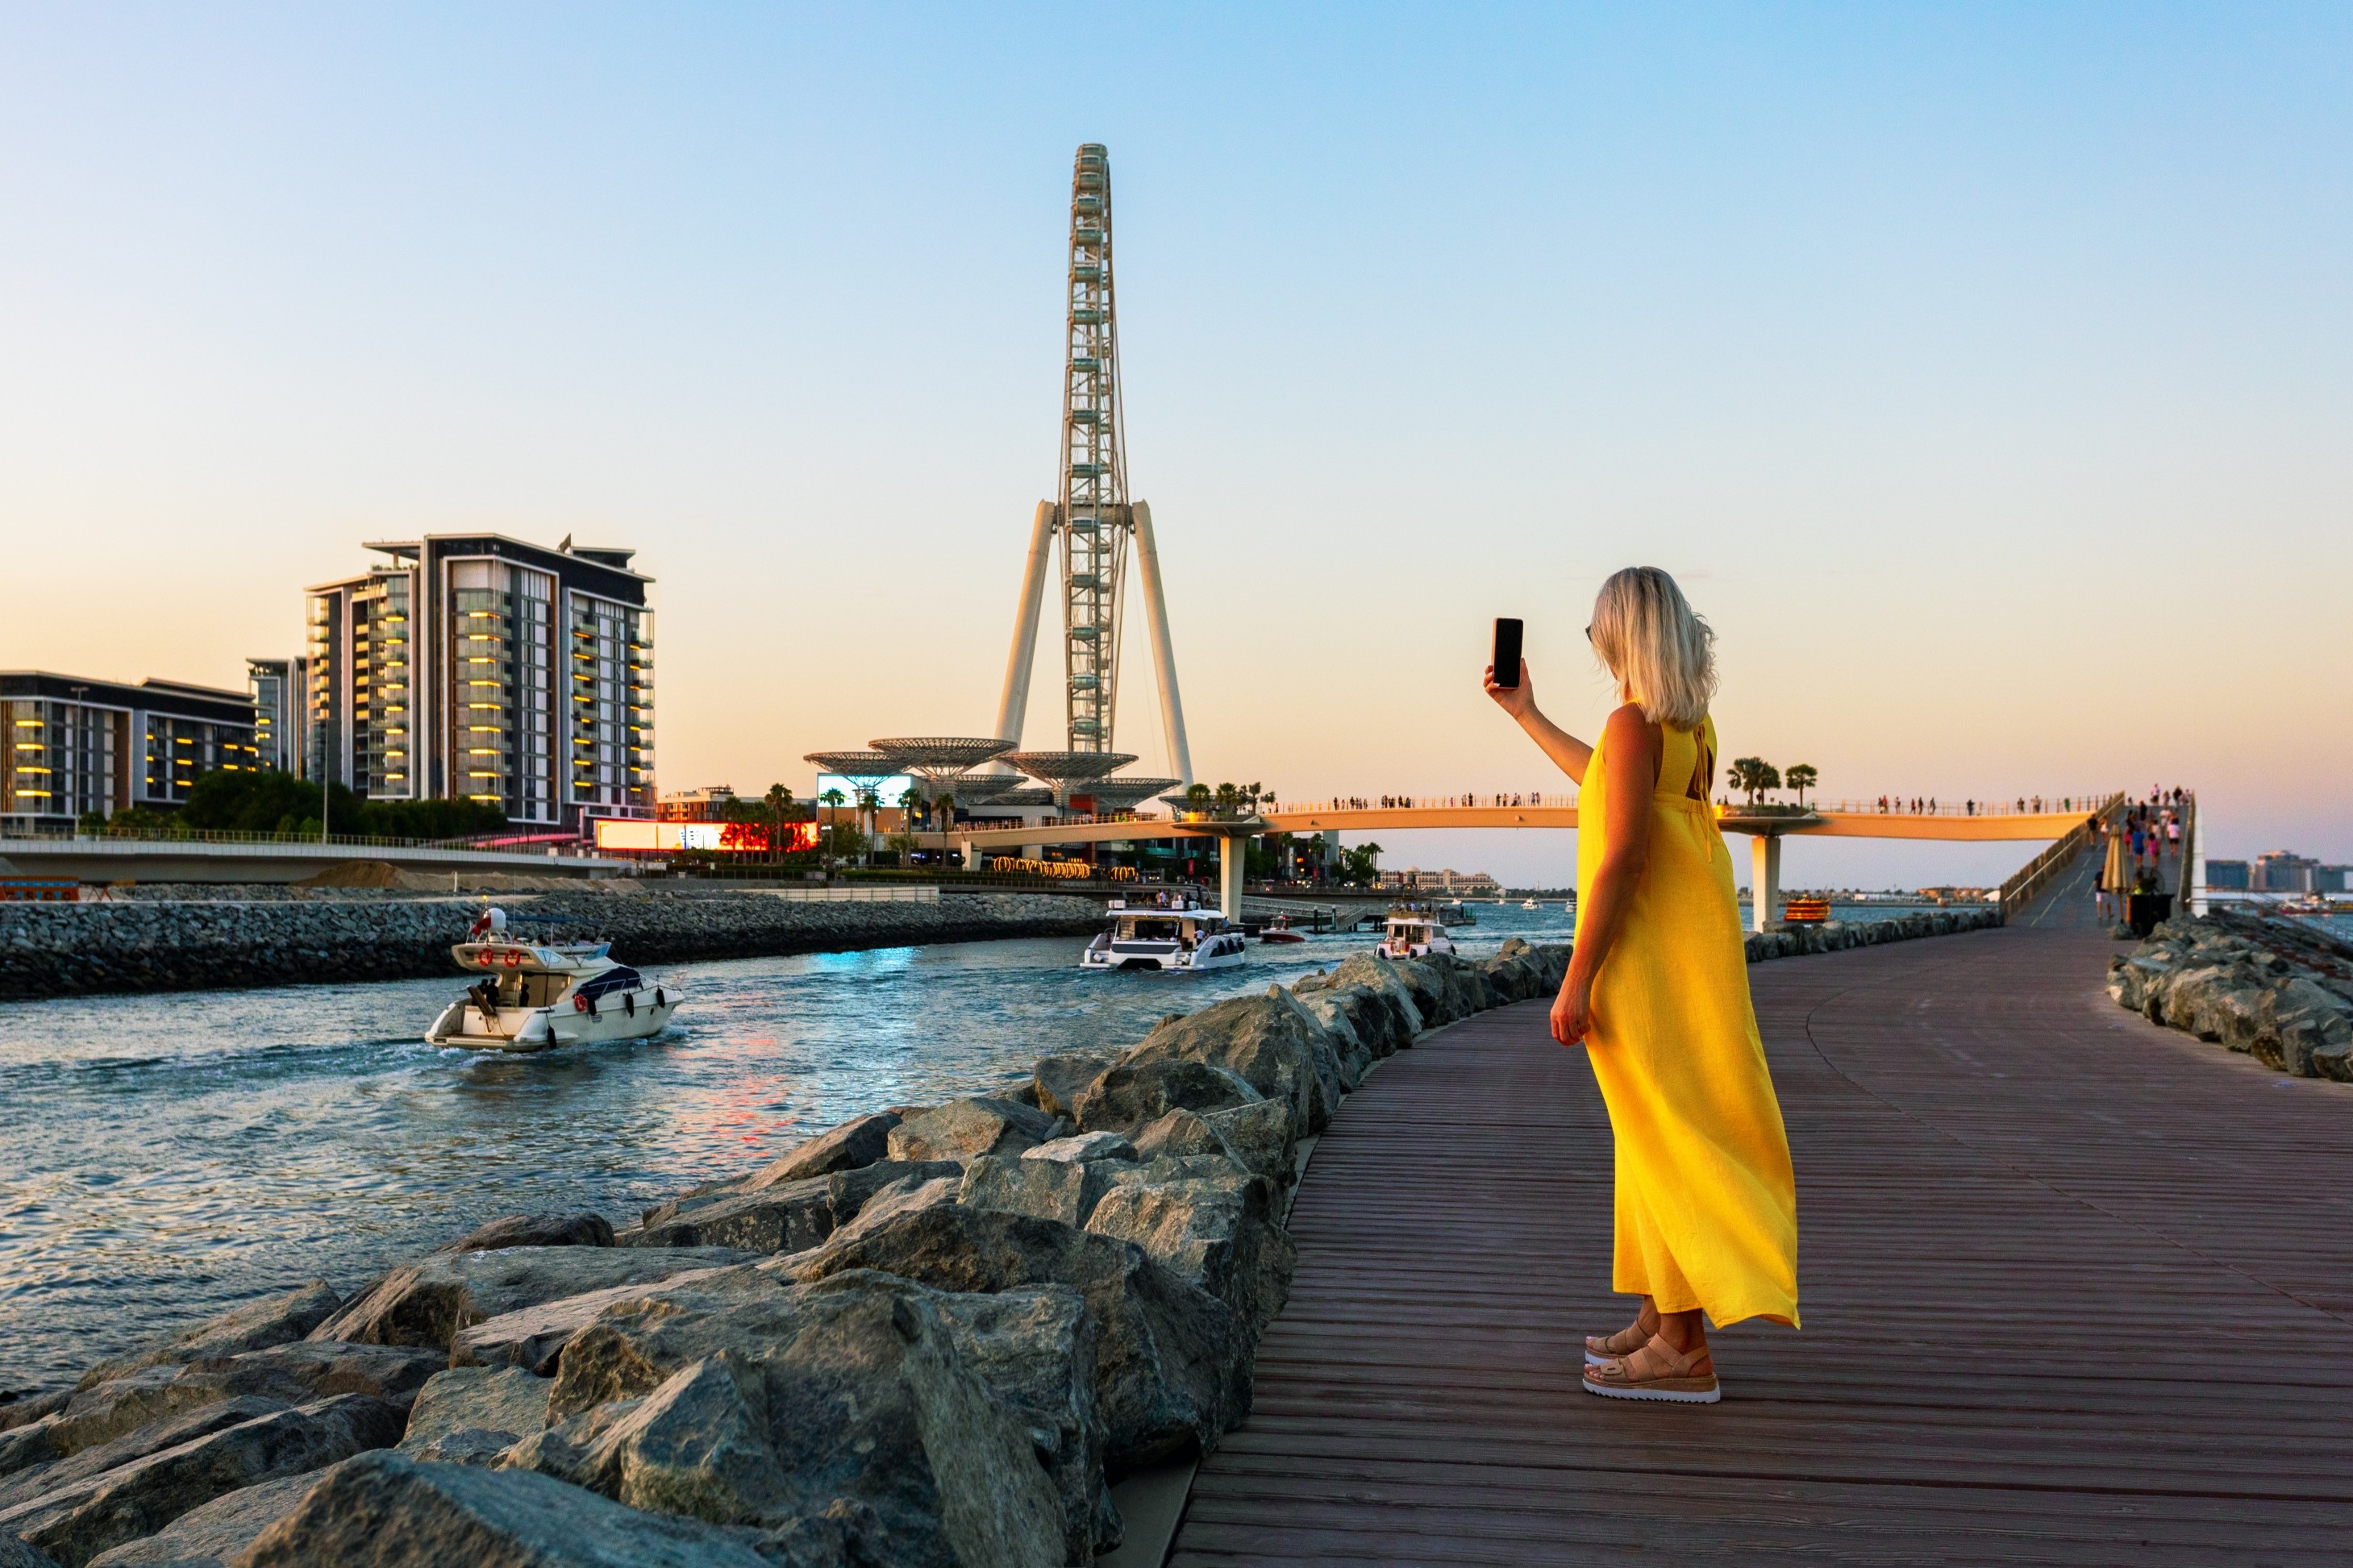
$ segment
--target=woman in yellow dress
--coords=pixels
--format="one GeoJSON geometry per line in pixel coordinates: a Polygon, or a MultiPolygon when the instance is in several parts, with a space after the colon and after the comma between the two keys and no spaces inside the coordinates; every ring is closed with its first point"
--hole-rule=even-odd
{"type": "Polygon", "coordinates": [[[1588,1338],[1584,1387],[1602,1396],[1712,1403],[1721,1395],[1703,1320],[1722,1327],[1756,1316],[1797,1326],[1795,1188],[1786,1135],[1751,1005],[1731,860],[1710,803],[1716,747],[1708,705],[1716,687],[1711,633],[1664,571],[1642,566],[1618,572],[1602,586],[1587,636],[1619,685],[1621,702],[1591,746],[1560,730],[1537,710],[1525,662],[1514,688],[1486,681],[1490,694],[1579,786],[1579,915],[1573,960],[1550,1016],[1552,1035],[1565,1047],[1583,1042],[1609,1112],[1615,1145],[1614,1289],[1641,1298],[1636,1322],[1615,1334],[1588,1338]]]}

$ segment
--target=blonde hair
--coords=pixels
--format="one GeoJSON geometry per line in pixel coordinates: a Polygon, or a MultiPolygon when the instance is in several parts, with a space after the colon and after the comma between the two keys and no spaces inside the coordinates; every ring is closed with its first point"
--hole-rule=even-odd
{"type": "Polygon", "coordinates": [[[1649,721],[1683,729],[1696,729],[1705,718],[1718,681],[1712,651],[1715,634],[1692,608],[1671,576],[1662,569],[1645,566],[1622,569],[1606,580],[1597,597],[1589,634],[1593,647],[1630,700],[1639,705],[1649,721]]]}

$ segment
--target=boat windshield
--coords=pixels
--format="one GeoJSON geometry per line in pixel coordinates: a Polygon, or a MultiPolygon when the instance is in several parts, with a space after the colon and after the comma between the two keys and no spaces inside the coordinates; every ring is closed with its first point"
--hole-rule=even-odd
{"type": "Polygon", "coordinates": [[[1181,922],[1172,918],[1145,918],[1129,921],[1123,936],[1126,940],[1173,941],[1179,939],[1181,922]]]}
{"type": "Polygon", "coordinates": [[[553,1005],[562,994],[572,977],[566,974],[538,972],[504,972],[490,978],[497,986],[499,1007],[537,1008],[553,1005]]]}
{"type": "Polygon", "coordinates": [[[634,970],[626,966],[616,966],[583,983],[579,988],[579,994],[592,999],[614,992],[637,988],[642,984],[641,976],[634,970]]]}

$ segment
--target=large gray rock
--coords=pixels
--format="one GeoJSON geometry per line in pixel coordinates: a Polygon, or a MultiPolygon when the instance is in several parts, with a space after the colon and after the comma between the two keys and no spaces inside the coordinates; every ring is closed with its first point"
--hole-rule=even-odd
{"type": "MultiPolygon", "coordinates": [[[[1166,1020],[1122,1058],[1122,1068],[1138,1068],[1158,1060],[1196,1062],[1224,1069],[1250,1085],[1260,1097],[1284,1101],[1303,1131],[1320,1131],[1342,1093],[1337,1069],[1325,1032],[1289,993],[1271,986],[1263,994],[1226,1000],[1183,1016],[1166,1020]]],[[[1204,1112],[1225,1107],[1191,1103],[1182,1107],[1204,1112]]],[[[1174,1102],[1151,1109],[1150,1117],[1176,1107],[1174,1102]]]]}
{"type": "Polygon", "coordinates": [[[58,1568],[53,1560],[12,1535],[0,1534],[0,1568],[58,1568]]]}
{"type": "Polygon", "coordinates": [[[1202,1176],[1182,1173],[1156,1163],[1133,1168],[1111,1187],[1095,1207],[1086,1227],[1093,1233],[1135,1243],[1172,1271],[1228,1304],[1253,1344],[1286,1301],[1296,1261],[1295,1246],[1275,1219],[1273,1185],[1261,1178],[1239,1174],[1202,1176]]]}
{"type": "Polygon", "coordinates": [[[1077,1104],[1080,1097],[1101,1074],[1113,1064],[1112,1058],[1092,1054],[1061,1054],[1038,1059],[1033,1069],[1034,1092],[1039,1108],[1047,1113],[1078,1121],[1077,1104]]]}
{"type": "Polygon", "coordinates": [[[994,1155],[977,1157],[966,1165],[956,1196],[957,1203],[972,1207],[1033,1215],[1082,1227],[1096,1203],[1109,1187],[1113,1170],[1128,1166],[1130,1162],[1033,1160],[1026,1157],[1008,1159],[994,1155]]]}
{"type": "Polygon", "coordinates": [[[613,1247],[614,1228],[602,1215],[583,1211],[571,1213],[531,1214],[507,1216],[487,1224],[438,1250],[445,1254],[525,1247],[613,1247]]]}
{"type": "Polygon", "coordinates": [[[898,1115],[885,1111],[857,1117],[811,1139],[762,1170],[744,1185],[747,1191],[762,1191],[867,1165],[887,1157],[889,1133],[901,1123],[898,1115]]]}
{"type": "MultiPolygon", "coordinates": [[[[1362,985],[1382,998],[1377,1008],[1391,1021],[1381,1030],[1392,1050],[1408,1048],[1429,1024],[1395,963],[1372,952],[1358,952],[1343,961],[1327,975],[1313,980],[1320,987],[1338,989],[1362,985]]],[[[1355,1004],[1351,1013],[1362,1035],[1374,1012],[1356,1010],[1366,1005],[1355,1004]]]]}
{"type": "Polygon", "coordinates": [[[888,1132],[888,1154],[894,1161],[965,1161],[984,1153],[1013,1154],[1058,1135],[1055,1119],[1038,1109],[1004,1100],[976,1097],[955,1100],[901,1123],[888,1132]]]}
{"type": "Polygon", "coordinates": [[[839,1228],[828,1241],[849,1242],[870,1233],[905,1214],[930,1207],[957,1203],[961,1188],[961,1176],[944,1176],[926,1179],[913,1176],[903,1177],[871,1197],[852,1220],[839,1228]]]}
{"type": "Polygon", "coordinates": [[[206,1435],[286,1407],[282,1403],[260,1397],[245,1396],[181,1412],[141,1426],[112,1440],[11,1476],[0,1487],[0,1510],[4,1510],[206,1435]]]}
{"type": "Polygon", "coordinates": [[[290,1512],[266,1529],[234,1568],[774,1568],[742,1534],[689,1520],[643,1512],[541,1475],[421,1463],[392,1452],[363,1455],[327,1472],[290,1512]]]}
{"type": "Polygon", "coordinates": [[[311,1333],[309,1339],[448,1348],[462,1329],[522,1308],[626,1284],[650,1283],[687,1270],[751,1261],[758,1255],[721,1248],[604,1248],[565,1247],[431,1256],[399,1268],[311,1333]]]}
{"type": "Polygon", "coordinates": [[[1096,1327],[1083,1297],[1069,1285],[1024,1287],[992,1294],[933,1292],[926,1287],[871,1270],[853,1270],[804,1288],[816,1294],[840,1289],[920,1291],[947,1313],[962,1356],[997,1396],[1027,1424],[1033,1449],[1051,1477],[1062,1503],[1069,1561],[1080,1564],[1119,1544],[1124,1531],[1103,1471],[1104,1428],[1095,1393],[1096,1327]]]}
{"type": "Polygon", "coordinates": [[[263,1298],[165,1336],[137,1352],[100,1363],[85,1373],[77,1386],[82,1389],[148,1366],[180,1363],[205,1356],[233,1354],[302,1339],[337,1310],[342,1302],[334,1291],[322,1282],[313,1282],[279,1295],[263,1298]]]}
{"type": "Polygon", "coordinates": [[[2253,1050],[2258,1058],[2278,1069],[2301,1077],[2326,1076],[2320,1059],[2331,1054],[2342,1057],[2353,1042],[2353,1020],[2349,1020],[2339,999],[2312,980],[2298,976],[2276,982],[2266,993],[2262,1007],[2262,1027],[2253,1050]]]}
{"type": "Polygon", "coordinates": [[[688,1270],[652,1283],[635,1282],[533,1305],[472,1325],[458,1332],[447,1358],[451,1367],[522,1368],[543,1378],[553,1376],[564,1345],[611,1303],[641,1296],[655,1286],[704,1278],[744,1266],[732,1264],[722,1268],[688,1270]]]}
{"type": "Polygon", "coordinates": [[[1140,1062],[1123,1062],[1106,1070],[1079,1097],[1079,1126],[1088,1131],[1128,1131],[1177,1109],[1204,1113],[1259,1100],[1259,1092],[1235,1073],[1211,1064],[1155,1057],[1140,1062]]]}
{"type": "Polygon", "coordinates": [[[506,1448],[546,1426],[551,1382],[519,1367],[454,1367],[437,1374],[417,1394],[398,1447],[405,1455],[418,1456],[438,1442],[459,1433],[483,1433],[484,1440],[470,1447],[476,1452],[506,1448]]]}
{"type": "Polygon", "coordinates": [[[54,1389],[48,1391],[14,1397],[0,1405],[0,1436],[37,1422],[61,1409],[69,1403],[74,1391],[69,1389],[54,1389]]]}
{"type": "Polygon", "coordinates": [[[389,1446],[398,1439],[404,1418],[399,1408],[369,1395],[349,1394],[311,1405],[275,1412],[201,1436],[0,1512],[0,1532],[17,1534],[69,1568],[77,1568],[104,1550],[158,1531],[194,1508],[232,1490],[322,1468],[366,1449],[389,1446]]]}
{"type": "Polygon", "coordinates": [[[0,1434],[0,1477],[9,1476],[36,1466],[51,1463],[68,1452],[57,1443],[54,1435],[58,1415],[54,1413],[26,1426],[0,1434]]]}
{"type": "Polygon", "coordinates": [[[1106,1161],[1136,1161],[1140,1156],[1131,1141],[1116,1133],[1097,1131],[1059,1138],[1029,1149],[1019,1156],[1022,1160],[1074,1163],[1106,1161]]]}
{"type": "MultiPolygon", "coordinates": [[[[1190,1157],[1216,1157],[1223,1159],[1238,1173],[1247,1173],[1250,1167],[1210,1120],[1189,1110],[1178,1110],[1170,1111],[1136,1130],[1133,1142],[1142,1161],[1190,1157]]],[[[1288,1126],[1287,1111],[1282,1121],[1288,1126]]]]}
{"type": "Polygon", "coordinates": [[[1264,1178],[1279,1190],[1289,1186],[1296,1177],[1296,1127],[1284,1102],[1268,1100],[1211,1113],[1203,1119],[1246,1170],[1264,1178]]]}
{"type": "Polygon", "coordinates": [[[247,1550],[264,1530],[293,1510],[320,1479],[320,1472],[307,1472],[231,1491],[182,1515],[159,1533],[114,1547],[92,1559],[88,1568],[220,1568],[247,1550]]]}
{"type": "Polygon", "coordinates": [[[807,1290],[737,1279],[720,1291],[689,1287],[610,1309],[565,1354],[549,1409],[565,1423],[512,1450],[504,1463],[551,1471],[629,1504],[725,1522],[776,1526],[847,1498],[862,1507],[859,1545],[876,1562],[914,1564],[1041,1563],[1063,1561],[1067,1531],[1062,1501],[1034,1448],[1027,1425],[964,1360],[954,1324],[934,1293],[912,1291],[903,1281],[844,1279],[831,1290],[807,1290]]]}
{"type": "Polygon", "coordinates": [[[244,1396],[260,1397],[282,1405],[299,1405],[343,1394],[365,1394],[405,1408],[415,1393],[447,1361],[443,1354],[412,1348],[325,1342],[298,1342],[236,1355],[208,1357],[180,1366],[160,1363],[79,1392],[49,1430],[58,1448],[67,1453],[79,1453],[176,1414],[244,1396]]]}
{"type": "Polygon", "coordinates": [[[793,1252],[818,1245],[831,1232],[836,1222],[829,1194],[829,1176],[819,1174],[795,1182],[663,1205],[647,1212],[641,1226],[620,1234],[619,1244],[630,1247],[722,1247],[759,1253],[793,1252]]]}
{"type": "Polygon", "coordinates": [[[944,1177],[960,1177],[964,1166],[955,1160],[934,1161],[884,1161],[828,1176],[828,1193],[837,1227],[846,1225],[858,1216],[870,1198],[912,1176],[920,1182],[944,1177]]]}
{"type": "Polygon", "coordinates": [[[1096,1393],[1106,1426],[1105,1464],[1114,1477],[1196,1444],[1205,1455],[1250,1407],[1248,1350],[1225,1303],[1155,1262],[1137,1245],[1085,1232],[1055,1221],[955,1206],[923,1209],[847,1244],[840,1237],[791,1265],[795,1278],[811,1281],[858,1268],[875,1268],[947,1291],[993,1293],[1020,1287],[1058,1283],[1074,1286],[1085,1298],[1098,1326],[1096,1393]]]}

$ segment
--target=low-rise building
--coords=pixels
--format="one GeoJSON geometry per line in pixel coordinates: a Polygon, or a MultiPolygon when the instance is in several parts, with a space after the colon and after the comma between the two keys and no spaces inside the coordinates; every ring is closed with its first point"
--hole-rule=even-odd
{"type": "Polygon", "coordinates": [[[284,658],[248,658],[248,688],[255,710],[255,739],[261,768],[309,777],[308,755],[310,743],[307,658],[296,656],[284,658]]]}
{"type": "Polygon", "coordinates": [[[152,678],[137,685],[39,671],[0,671],[0,828],[21,834],[70,828],[87,815],[107,816],[133,807],[173,809],[185,802],[196,779],[215,769],[260,768],[253,701],[248,694],[152,678]]]}
{"type": "Polygon", "coordinates": [[[1461,873],[1450,868],[1430,870],[1409,868],[1402,869],[1379,872],[1379,887],[1387,890],[1446,893],[1457,897],[1470,896],[1500,897],[1502,885],[1492,875],[1482,872],[1461,873]]]}
{"type": "Polygon", "coordinates": [[[660,797],[656,813],[657,820],[703,822],[724,820],[725,810],[738,798],[730,785],[716,785],[673,792],[660,797]]]}

